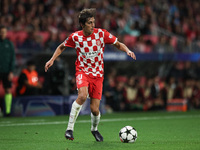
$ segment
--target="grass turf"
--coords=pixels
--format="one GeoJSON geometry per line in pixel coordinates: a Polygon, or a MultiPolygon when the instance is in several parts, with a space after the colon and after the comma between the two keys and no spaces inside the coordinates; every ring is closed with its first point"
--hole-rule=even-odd
{"type": "Polygon", "coordinates": [[[68,141],[64,138],[64,134],[67,124],[68,116],[44,117],[9,118],[0,118],[0,150],[76,150],[127,150],[125,149],[143,150],[196,150],[200,149],[200,111],[193,111],[189,112],[176,112],[172,113],[162,112],[142,112],[122,113],[118,113],[102,115],[100,124],[99,125],[99,131],[104,137],[104,142],[97,143],[90,132],[90,116],[79,116],[75,128],[74,136],[76,140],[72,141],[68,141]],[[119,130],[125,125],[130,125],[136,128],[139,137],[135,143],[122,143],[119,138],[119,130]]]}

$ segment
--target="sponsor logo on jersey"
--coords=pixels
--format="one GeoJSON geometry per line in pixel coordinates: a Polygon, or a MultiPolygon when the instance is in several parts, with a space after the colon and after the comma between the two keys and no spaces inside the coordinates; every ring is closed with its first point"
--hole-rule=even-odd
{"type": "Polygon", "coordinates": [[[85,56],[88,58],[92,58],[98,56],[98,51],[93,51],[95,52],[89,52],[85,53],[85,56]]]}

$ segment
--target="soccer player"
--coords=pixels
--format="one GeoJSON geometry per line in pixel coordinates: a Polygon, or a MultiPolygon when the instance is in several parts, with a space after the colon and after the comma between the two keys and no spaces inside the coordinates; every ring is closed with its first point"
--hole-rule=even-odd
{"type": "Polygon", "coordinates": [[[122,43],[117,40],[117,38],[104,29],[95,28],[95,17],[96,9],[85,9],[80,12],[79,17],[79,23],[82,28],[82,30],[71,34],[64,42],[59,45],[50,60],[46,63],[45,68],[46,72],[53,64],[56,58],[64,51],[66,47],[71,47],[76,49],[77,55],[77,59],[75,63],[76,67],[76,82],[78,90],[78,95],[77,99],[73,102],[69,118],[68,126],[65,135],[66,139],[74,140],[73,131],[75,122],[80,111],[82,106],[86,100],[89,93],[90,100],[91,118],[91,131],[96,140],[100,142],[104,140],[102,136],[97,129],[100,119],[100,114],[99,107],[102,94],[102,89],[104,70],[103,54],[104,52],[105,44],[112,44],[120,50],[126,52],[128,56],[133,57],[131,58],[136,59],[135,54],[131,51],[122,43]]]}
{"type": "Polygon", "coordinates": [[[4,82],[3,83],[3,85],[5,92],[4,100],[5,102],[5,116],[10,116],[11,111],[12,99],[11,87],[12,87],[13,72],[15,64],[15,54],[14,47],[12,43],[12,42],[7,39],[6,38],[7,34],[7,30],[6,27],[1,25],[0,28],[0,81],[4,82]]]}

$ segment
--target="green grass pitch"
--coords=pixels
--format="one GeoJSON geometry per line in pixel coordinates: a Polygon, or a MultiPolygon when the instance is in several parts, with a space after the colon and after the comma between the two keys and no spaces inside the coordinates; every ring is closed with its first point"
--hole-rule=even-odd
{"type": "Polygon", "coordinates": [[[44,117],[7,118],[0,118],[0,150],[200,150],[200,111],[190,111],[188,112],[175,112],[171,113],[167,112],[142,112],[120,113],[108,114],[102,115],[100,124],[98,129],[104,138],[104,142],[96,142],[90,131],[90,116],[79,116],[75,125],[74,135],[75,139],[74,141],[69,141],[64,138],[64,133],[67,126],[68,116],[44,117]],[[134,126],[138,133],[138,140],[134,143],[122,143],[119,138],[119,130],[126,125],[134,126]]]}

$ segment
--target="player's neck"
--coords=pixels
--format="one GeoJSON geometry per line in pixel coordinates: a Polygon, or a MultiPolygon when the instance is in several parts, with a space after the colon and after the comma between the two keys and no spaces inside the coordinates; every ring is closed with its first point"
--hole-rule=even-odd
{"type": "Polygon", "coordinates": [[[93,32],[88,32],[84,30],[83,29],[83,34],[84,36],[88,36],[92,35],[93,32]]]}

